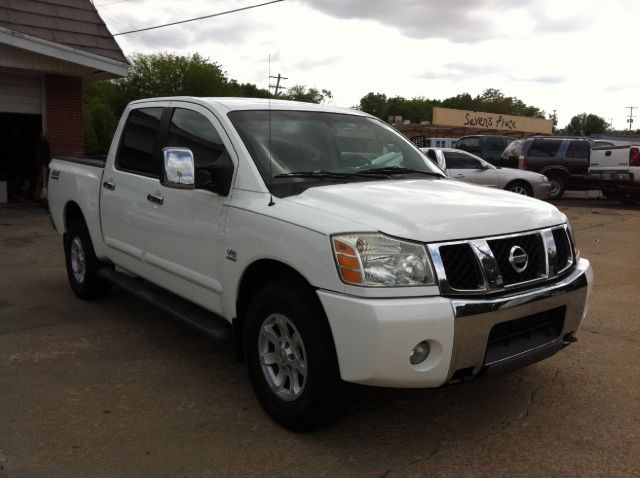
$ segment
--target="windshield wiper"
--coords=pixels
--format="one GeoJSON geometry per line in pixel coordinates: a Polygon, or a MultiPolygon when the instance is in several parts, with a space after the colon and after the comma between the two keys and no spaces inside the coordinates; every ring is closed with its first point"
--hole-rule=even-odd
{"type": "Polygon", "coordinates": [[[378,179],[386,176],[384,173],[374,174],[369,171],[357,172],[336,172],[321,170],[315,171],[297,171],[275,175],[274,178],[307,178],[330,179],[345,179],[355,177],[361,177],[373,179],[378,179]]]}
{"type": "Polygon", "coordinates": [[[361,173],[370,174],[377,174],[389,176],[389,175],[402,174],[421,174],[441,178],[444,176],[440,173],[429,171],[408,168],[397,166],[390,166],[388,167],[367,169],[359,172],[361,173]]]}

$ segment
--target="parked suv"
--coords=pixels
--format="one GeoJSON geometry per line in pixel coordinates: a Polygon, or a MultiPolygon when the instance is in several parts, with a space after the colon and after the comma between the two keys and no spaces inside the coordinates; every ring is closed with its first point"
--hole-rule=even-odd
{"type": "Polygon", "coordinates": [[[496,166],[503,166],[500,163],[501,155],[507,146],[517,138],[508,136],[486,135],[475,135],[473,136],[466,136],[459,139],[456,144],[455,148],[463,150],[473,154],[496,166]]]}
{"type": "Polygon", "coordinates": [[[501,165],[507,167],[515,167],[545,174],[551,183],[551,199],[557,199],[561,198],[565,190],[584,190],[589,188],[588,174],[589,160],[592,141],[587,139],[539,137],[515,141],[506,148],[502,155],[501,165]]]}

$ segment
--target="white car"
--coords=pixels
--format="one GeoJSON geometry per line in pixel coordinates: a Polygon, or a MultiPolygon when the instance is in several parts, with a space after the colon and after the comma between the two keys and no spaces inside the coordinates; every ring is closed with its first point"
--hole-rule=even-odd
{"type": "Polygon", "coordinates": [[[518,169],[496,167],[477,156],[462,150],[450,148],[420,148],[427,157],[446,172],[447,176],[453,179],[484,186],[502,189],[539,199],[549,199],[551,192],[551,188],[548,178],[541,174],[518,169]]]}

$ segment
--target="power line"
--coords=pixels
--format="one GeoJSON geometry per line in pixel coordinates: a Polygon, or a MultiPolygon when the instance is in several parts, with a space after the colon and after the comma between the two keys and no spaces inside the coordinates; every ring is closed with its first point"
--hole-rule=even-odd
{"type": "Polygon", "coordinates": [[[183,20],[164,24],[140,29],[117,33],[116,33],[111,36],[117,36],[151,30],[185,23],[215,17],[237,12],[251,9],[267,5],[284,1],[285,0],[273,0],[268,2],[249,6],[204,16],[183,20]]]}

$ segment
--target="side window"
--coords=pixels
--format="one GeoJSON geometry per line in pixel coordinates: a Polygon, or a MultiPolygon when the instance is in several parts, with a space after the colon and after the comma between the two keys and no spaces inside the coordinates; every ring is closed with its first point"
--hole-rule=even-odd
{"type": "Polygon", "coordinates": [[[154,146],[157,133],[159,129],[160,119],[163,112],[163,108],[144,108],[132,110],[129,115],[123,131],[122,141],[116,162],[116,167],[122,170],[157,177],[159,176],[158,165],[153,156],[154,146]]]}
{"type": "Polygon", "coordinates": [[[589,158],[590,144],[586,141],[571,141],[567,150],[566,155],[567,158],[578,158],[585,159],[589,158]]]}
{"type": "Polygon", "coordinates": [[[476,154],[480,154],[480,142],[479,138],[466,138],[461,140],[457,144],[457,148],[476,154]]]}
{"type": "Polygon", "coordinates": [[[501,154],[504,150],[505,146],[503,138],[495,137],[488,137],[486,140],[486,146],[487,152],[489,152],[501,154]]]}
{"type": "Polygon", "coordinates": [[[551,140],[537,139],[539,140],[534,140],[532,144],[528,153],[529,156],[540,157],[553,157],[557,154],[561,141],[551,140]]]}
{"type": "Polygon", "coordinates": [[[220,158],[225,151],[225,148],[219,135],[212,123],[202,114],[195,111],[180,108],[176,108],[173,113],[167,137],[166,146],[181,147],[189,148],[193,152],[196,169],[205,169],[220,158]]]}
{"type": "Polygon", "coordinates": [[[443,151],[446,159],[448,169],[481,169],[481,163],[477,160],[467,155],[459,153],[448,151],[443,151]]]}

